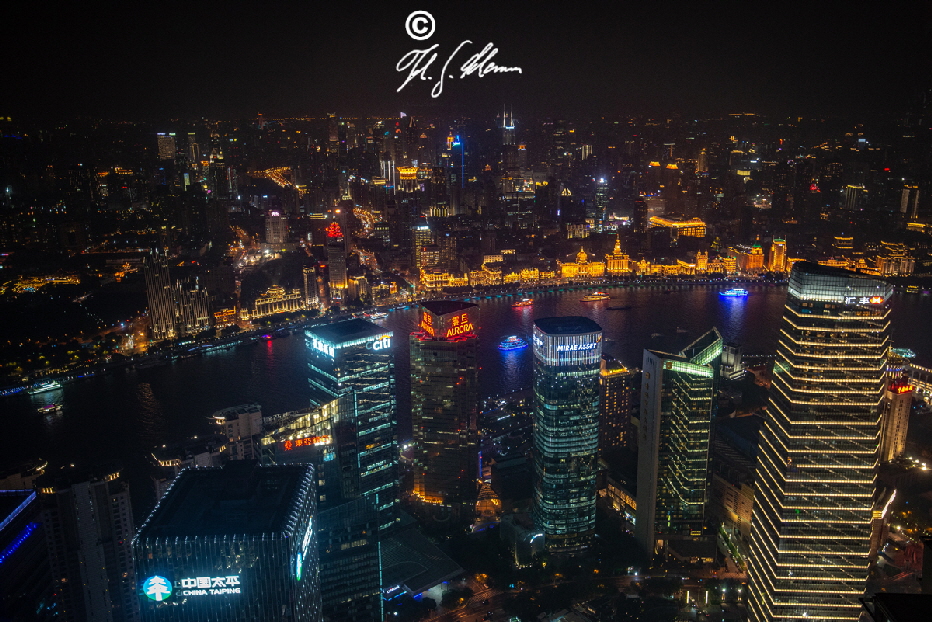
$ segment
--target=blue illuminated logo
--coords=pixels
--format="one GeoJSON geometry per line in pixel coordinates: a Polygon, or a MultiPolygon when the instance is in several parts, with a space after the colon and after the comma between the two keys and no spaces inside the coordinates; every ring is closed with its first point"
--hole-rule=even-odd
{"type": "Polygon", "coordinates": [[[157,575],[148,578],[143,582],[142,587],[143,592],[148,598],[157,602],[161,602],[165,600],[171,595],[172,591],[171,583],[165,578],[157,575]]]}

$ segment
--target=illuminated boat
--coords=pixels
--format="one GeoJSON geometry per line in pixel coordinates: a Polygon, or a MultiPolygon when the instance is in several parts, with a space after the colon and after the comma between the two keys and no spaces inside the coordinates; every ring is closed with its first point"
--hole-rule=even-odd
{"type": "Polygon", "coordinates": [[[719,295],[725,297],[744,297],[748,296],[748,290],[740,288],[734,288],[719,292],[719,295]]]}
{"type": "Polygon", "coordinates": [[[368,315],[369,319],[377,320],[384,319],[388,317],[388,313],[382,312],[378,312],[376,313],[372,313],[368,315]]]}
{"type": "Polygon", "coordinates": [[[39,414],[52,414],[60,412],[62,409],[62,405],[57,403],[53,403],[38,408],[37,410],[39,414]]]}
{"type": "Polygon", "coordinates": [[[526,341],[517,336],[513,335],[506,338],[499,343],[498,348],[503,351],[507,351],[523,349],[528,345],[526,341]]]}
{"type": "Polygon", "coordinates": [[[611,297],[606,293],[597,291],[582,298],[581,301],[586,302],[591,302],[596,301],[607,300],[611,297]]]}
{"type": "Polygon", "coordinates": [[[60,389],[62,385],[57,381],[52,380],[39,383],[27,390],[27,393],[33,395],[53,390],[60,389]]]}
{"type": "Polygon", "coordinates": [[[529,307],[533,306],[533,302],[534,302],[532,298],[523,298],[523,299],[512,304],[513,309],[514,308],[529,307]]]}

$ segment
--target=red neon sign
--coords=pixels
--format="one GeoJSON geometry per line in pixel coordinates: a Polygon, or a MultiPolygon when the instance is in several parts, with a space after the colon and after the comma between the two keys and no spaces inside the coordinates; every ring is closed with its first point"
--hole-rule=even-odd
{"type": "Polygon", "coordinates": [[[870,298],[870,303],[873,304],[880,304],[884,302],[884,298],[881,296],[875,296],[870,298]]]}
{"type": "Polygon", "coordinates": [[[300,439],[288,440],[283,443],[283,447],[285,451],[290,451],[296,448],[310,446],[329,444],[331,440],[331,436],[313,436],[300,439]]]}
{"type": "Polygon", "coordinates": [[[327,227],[326,232],[328,237],[333,238],[338,238],[343,237],[342,231],[338,223],[334,222],[327,227]]]}

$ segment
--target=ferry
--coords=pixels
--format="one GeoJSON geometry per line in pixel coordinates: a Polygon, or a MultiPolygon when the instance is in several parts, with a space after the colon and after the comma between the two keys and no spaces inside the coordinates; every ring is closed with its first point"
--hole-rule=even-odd
{"type": "Polygon", "coordinates": [[[500,342],[498,346],[500,350],[506,351],[523,349],[528,345],[526,341],[517,336],[513,335],[508,337],[500,342]]]}
{"type": "Polygon", "coordinates": [[[53,403],[38,408],[37,410],[39,414],[52,414],[60,412],[62,409],[62,405],[58,403],[53,403]]]}
{"type": "Polygon", "coordinates": [[[59,382],[54,380],[46,381],[37,384],[28,389],[27,392],[31,395],[42,393],[48,391],[56,390],[61,388],[61,384],[59,382]]]}
{"type": "Polygon", "coordinates": [[[725,297],[744,297],[748,296],[748,290],[740,288],[734,288],[719,292],[719,295],[725,297]]]}
{"type": "Polygon", "coordinates": [[[377,313],[372,313],[368,315],[369,319],[376,320],[385,319],[388,317],[388,313],[384,312],[375,312],[377,313]]]}
{"type": "Polygon", "coordinates": [[[580,301],[587,302],[591,302],[596,301],[607,300],[611,297],[606,293],[597,291],[583,297],[580,301]]]}
{"type": "Polygon", "coordinates": [[[534,302],[532,298],[523,298],[523,299],[512,304],[513,309],[514,308],[529,307],[533,306],[533,302],[534,302]]]}

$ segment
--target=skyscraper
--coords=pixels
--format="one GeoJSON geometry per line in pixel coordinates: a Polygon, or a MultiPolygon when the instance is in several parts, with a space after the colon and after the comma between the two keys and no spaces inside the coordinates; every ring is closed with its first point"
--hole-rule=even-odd
{"type": "Polygon", "coordinates": [[[133,540],[133,557],[137,567],[136,586],[126,581],[141,605],[143,621],[199,622],[208,620],[220,622],[256,622],[281,619],[310,622],[320,621],[320,593],[318,575],[317,523],[313,467],[307,465],[259,466],[255,461],[232,461],[222,468],[187,469],[180,473],[133,540]]]}
{"type": "Polygon", "coordinates": [[[157,133],[157,144],[159,159],[164,161],[167,160],[174,160],[176,155],[176,150],[175,133],[157,133]]]}
{"type": "Polygon", "coordinates": [[[333,445],[340,479],[339,488],[344,499],[351,499],[361,495],[368,497],[380,516],[380,529],[392,527],[396,519],[399,497],[398,448],[396,432],[396,404],[392,333],[371,322],[359,318],[311,328],[306,331],[309,361],[309,381],[311,389],[311,407],[319,407],[337,402],[331,407],[333,445]]]}
{"type": "Polygon", "coordinates": [[[722,337],[714,327],[677,354],[645,350],[643,361],[638,446],[637,520],[635,528],[635,537],[641,547],[649,556],[666,550],[671,540],[709,536],[704,530],[706,504],[708,499],[709,457],[709,436],[716,396],[716,385],[723,347],[722,337]]]}
{"type": "Polygon", "coordinates": [[[629,370],[616,359],[608,355],[601,355],[599,382],[600,388],[599,437],[599,455],[603,456],[609,451],[616,448],[636,449],[635,429],[632,422],[632,413],[635,407],[633,402],[635,393],[634,381],[637,375],[636,370],[629,370]]]}
{"type": "Polygon", "coordinates": [[[793,264],[778,342],[769,409],[760,436],[749,563],[750,605],[751,619],[757,622],[795,619],[857,621],[867,578],[888,343],[891,285],[845,270],[805,262],[793,264]]]}
{"type": "Polygon", "coordinates": [[[329,274],[330,300],[331,304],[339,303],[344,300],[348,283],[347,274],[346,247],[343,230],[338,223],[334,221],[326,228],[326,246],[329,274]]]}
{"type": "Polygon", "coordinates": [[[588,317],[554,317],[535,320],[533,332],[535,410],[534,433],[534,517],[537,527],[545,533],[545,543],[549,550],[572,552],[588,547],[595,526],[597,454],[599,433],[599,378],[602,328],[588,317]]]}
{"type": "Polygon", "coordinates": [[[900,377],[892,380],[886,385],[881,438],[881,448],[879,460],[884,463],[904,454],[906,447],[906,439],[910,413],[912,405],[912,396],[915,388],[909,381],[908,377],[900,377]]]}
{"type": "Polygon", "coordinates": [[[282,214],[280,210],[272,210],[266,213],[265,224],[265,240],[268,245],[281,245],[287,241],[287,234],[288,224],[287,217],[282,214]]]}
{"type": "Polygon", "coordinates": [[[176,337],[175,330],[175,314],[174,291],[167,264],[160,256],[149,256],[144,261],[144,271],[148,304],[148,313],[153,341],[159,341],[176,337]]]}
{"type": "Polygon", "coordinates": [[[47,474],[36,482],[43,508],[42,523],[46,533],[56,604],[60,619],[77,622],[90,620],[110,622],[125,622],[138,620],[138,609],[134,586],[127,578],[133,576],[134,570],[130,546],[134,528],[130,504],[129,488],[118,472],[94,472],[69,471],[64,473],[47,474]]]}
{"type": "Polygon", "coordinates": [[[412,404],[412,417],[414,444],[414,494],[417,499],[428,504],[451,507],[475,502],[477,491],[477,469],[478,365],[477,358],[479,311],[478,305],[457,301],[422,301],[418,330],[410,335],[412,404]]]}

